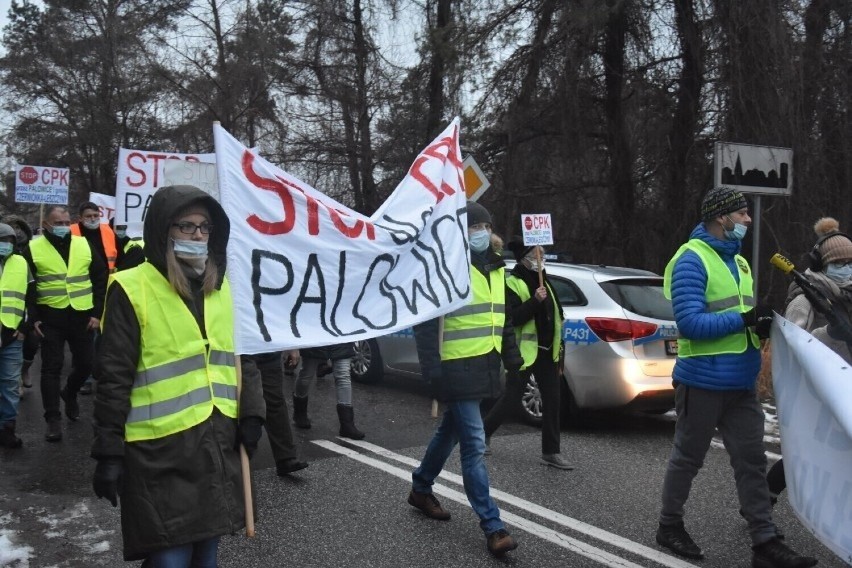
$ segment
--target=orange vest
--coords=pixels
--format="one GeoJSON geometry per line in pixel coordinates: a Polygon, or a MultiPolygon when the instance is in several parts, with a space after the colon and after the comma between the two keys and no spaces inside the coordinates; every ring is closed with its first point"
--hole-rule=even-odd
{"type": "MultiPolygon", "coordinates": [[[[103,245],[110,274],[115,271],[115,267],[118,253],[117,246],[117,239],[112,229],[104,222],[99,225],[103,245]]],[[[71,225],[71,234],[82,237],[79,223],[75,223],[71,225]]]]}

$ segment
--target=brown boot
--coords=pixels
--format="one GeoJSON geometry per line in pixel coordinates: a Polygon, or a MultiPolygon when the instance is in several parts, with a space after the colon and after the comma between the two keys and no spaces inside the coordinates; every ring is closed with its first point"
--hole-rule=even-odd
{"type": "Polygon", "coordinates": [[[448,520],[452,517],[450,513],[442,507],[436,497],[431,493],[426,494],[422,493],[418,493],[411,489],[408,499],[408,503],[412,506],[418,509],[428,517],[438,520],[448,520]]]}
{"type": "Polygon", "coordinates": [[[0,431],[0,447],[15,449],[22,448],[22,440],[15,435],[15,428],[16,424],[14,420],[9,422],[5,423],[0,431]]]}
{"type": "Polygon", "coordinates": [[[489,552],[494,556],[499,558],[503,556],[508,552],[517,548],[518,545],[516,540],[504,529],[501,529],[487,536],[487,547],[489,552]]]}

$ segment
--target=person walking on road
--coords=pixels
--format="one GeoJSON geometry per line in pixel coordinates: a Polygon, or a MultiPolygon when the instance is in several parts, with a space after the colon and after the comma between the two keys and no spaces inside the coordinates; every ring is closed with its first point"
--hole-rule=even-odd
{"type": "Polygon", "coordinates": [[[356,427],[354,421],[354,410],[352,402],[351,359],[354,354],[354,347],[351,342],[319,348],[300,349],[302,367],[298,374],[295,384],[293,399],[294,407],[294,422],[298,428],[309,429],[311,424],[307,411],[310,388],[317,373],[318,365],[330,359],[332,362],[332,371],[335,382],[337,398],[337,412],[340,424],[339,435],[351,439],[359,440],[364,438],[365,434],[356,427]]]}
{"type": "Polygon", "coordinates": [[[98,384],[94,407],[94,439],[90,455],[98,461],[92,480],[95,494],[116,506],[120,498],[124,560],[144,560],[148,568],[216,566],[219,537],[245,527],[239,444],[252,454],[261,435],[264,409],[259,373],[251,358],[242,367],[242,388],[238,399],[232,299],[225,272],[230,223],[221,206],[206,193],[192,186],[167,186],[153,195],[143,228],[149,260],[138,267],[116,273],[110,284],[96,369],[98,384]]]}
{"type": "MultiPolygon", "coordinates": [[[[39,348],[40,338],[31,325],[28,325],[23,344],[23,361],[20,382],[21,386],[27,389],[32,388],[33,384],[29,371],[39,348]]],[[[29,224],[21,217],[14,215],[10,215],[3,218],[3,222],[14,228],[16,238],[14,252],[16,254],[22,255],[28,244],[33,237],[33,231],[29,224]]],[[[23,391],[20,396],[23,398],[23,391]]]]}
{"type": "Polygon", "coordinates": [[[560,439],[560,373],[559,369],[562,353],[562,340],[561,335],[563,316],[561,304],[545,273],[541,254],[536,255],[536,246],[524,246],[522,239],[518,236],[507,244],[517,262],[507,280],[506,304],[514,325],[515,335],[523,360],[519,380],[507,380],[505,391],[486,416],[484,420],[486,443],[490,451],[490,439],[508,415],[516,409],[530,376],[534,376],[541,396],[543,421],[542,426],[542,464],[565,470],[574,469],[561,454],[560,439]],[[542,285],[539,285],[539,271],[542,276],[542,285]]]}
{"type": "Polygon", "coordinates": [[[451,516],[433,494],[432,487],[455,446],[459,445],[465,492],[473,509],[480,519],[480,526],[486,537],[487,550],[499,558],[517,547],[517,542],[508,532],[500,517],[500,511],[490,495],[488,474],[484,459],[485,437],[479,403],[484,399],[499,397],[501,389],[500,378],[501,360],[514,381],[523,362],[516,344],[511,315],[506,309],[506,295],[505,262],[490,247],[491,215],[484,207],[474,202],[467,202],[467,219],[471,264],[470,270],[471,296],[469,304],[443,317],[415,326],[414,331],[421,368],[437,399],[445,404],[443,416],[420,464],[412,474],[412,487],[407,502],[429,517],[438,520],[449,520],[451,516]]]}
{"type": "Polygon", "coordinates": [[[685,529],[683,518],[692,483],[700,468],[717,428],[731,459],[741,510],[748,523],[753,547],[752,565],[756,568],[802,568],[816,565],[816,559],[799,555],[785,544],[771,518],[770,497],[766,479],[766,458],[764,444],[764,414],[757,398],[755,386],[761,363],[759,338],[768,336],[773,310],[755,302],[751,269],[740,253],[741,243],[751,222],[747,201],[741,193],[731,188],[719,187],[708,192],[701,204],[702,221],[694,228],[687,243],[681,246],[666,266],[664,280],[664,293],[672,302],[679,333],[678,354],[673,373],[677,419],[671,456],[668,463],[662,490],[662,505],[656,537],[657,543],[684,557],[700,560],[705,555],[685,529]]]}
{"type": "MultiPolygon", "coordinates": [[[[261,378],[266,411],[265,421],[264,425],[276,465],[276,471],[279,476],[284,476],[308,467],[308,463],[299,459],[284,393],[284,370],[282,364],[282,352],[277,351],[268,353],[255,355],[241,355],[242,360],[253,359],[258,369],[261,378]]],[[[287,361],[292,367],[297,364],[299,357],[299,350],[288,351],[287,361]]]]}
{"type": "Polygon", "coordinates": [[[79,418],[78,391],[91,372],[94,358],[94,332],[98,327],[102,312],[108,274],[105,264],[85,239],[70,234],[70,215],[64,206],[47,206],[43,223],[44,236],[31,240],[23,254],[35,279],[35,296],[30,303],[34,330],[41,339],[41,392],[47,429],[46,441],[55,442],[62,440],[60,398],[65,402],[65,414],[69,420],[75,421],[79,418]],[[64,389],[60,385],[60,378],[64,363],[64,352],[66,341],[71,352],[73,368],[69,374],[64,389]]]}
{"type": "Polygon", "coordinates": [[[16,436],[16,424],[18,405],[20,398],[19,380],[23,361],[23,344],[29,326],[26,317],[26,297],[33,297],[34,280],[27,264],[23,257],[14,252],[16,241],[15,230],[8,224],[0,223],[0,447],[16,449],[22,447],[22,440],[16,436]]]}

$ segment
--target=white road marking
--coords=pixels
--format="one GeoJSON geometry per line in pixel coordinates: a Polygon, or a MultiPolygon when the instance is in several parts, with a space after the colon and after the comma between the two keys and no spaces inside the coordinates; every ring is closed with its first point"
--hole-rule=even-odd
{"type": "MultiPolygon", "coordinates": [[[[694,565],[654,549],[635,542],[586,523],[496,489],[492,487],[490,493],[495,500],[508,504],[580,533],[584,534],[671,568],[694,568],[694,565]]],[[[418,460],[401,455],[371,443],[339,438],[344,443],[365,449],[385,458],[402,463],[412,468],[416,468],[420,464],[418,460]]],[[[442,470],[439,477],[458,485],[463,485],[462,476],[442,470]]],[[[405,471],[405,479],[410,481],[411,477],[410,471],[405,471]]],[[[467,499],[461,494],[463,498],[461,502],[467,504],[467,499]]],[[[505,515],[501,510],[501,517],[508,519],[505,515]]],[[[513,522],[517,526],[521,526],[513,522]]]]}
{"type": "MultiPolygon", "coordinates": [[[[501,511],[501,518],[504,522],[573,552],[613,568],[642,568],[641,566],[630,561],[541,525],[509,512],[501,511]]],[[[383,471],[389,474],[411,483],[411,472],[397,467],[326,440],[315,440],[311,443],[383,471]]],[[[454,502],[464,505],[469,506],[468,500],[465,494],[437,483],[432,486],[434,493],[454,502]]]]}

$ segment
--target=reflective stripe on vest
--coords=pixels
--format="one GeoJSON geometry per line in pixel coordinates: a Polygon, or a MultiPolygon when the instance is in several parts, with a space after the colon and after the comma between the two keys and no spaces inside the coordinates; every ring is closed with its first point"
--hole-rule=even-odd
{"type": "MultiPolygon", "coordinates": [[[[515,327],[516,338],[523,360],[522,371],[534,363],[540,353],[535,318],[533,317],[521,327],[515,327]]],[[[561,343],[561,310],[556,304],[555,296],[550,286],[545,282],[548,289],[548,299],[554,312],[554,328],[553,343],[550,350],[553,361],[558,362],[561,343]]],[[[528,285],[521,279],[511,274],[507,280],[507,284],[518,296],[522,302],[528,301],[531,297],[528,285]]]]}
{"type": "Polygon", "coordinates": [[[0,278],[0,322],[5,327],[12,329],[17,329],[23,319],[25,312],[25,301],[29,270],[26,260],[21,255],[13,254],[6,259],[0,278]]]}
{"type": "Polygon", "coordinates": [[[233,305],[227,278],[220,289],[204,297],[204,322],[207,339],[203,337],[194,316],[163,275],[149,263],[145,262],[137,267],[113,274],[111,285],[116,282],[123,288],[134,309],[140,327],[141,349],[130,397],[131,407],[125,427],[125,439],[129,442],[160,438],[191,428],[206,420],[216,408],[226,416],[237,418],[236,365],[233,344],[233,305]]]}
{"type": "Polygon", "coordinates": [[[37,304],[60,309],[70,306],[79,311],[91,310],[94,306],[91,281],[89,276],[92,254],[88,241],[82,237],[70,236],[69,261],[67,265],[59,253],[46,237],[30,241],[29,245],[36,272],[35,276],[37,295],[37,304]]]}
{"type": "Polygon", "coordinates": [[[441,354],[441,360],[448,360],[483,355],[494,349],[500,352],[502,348],[502,336],[505,319],[505,280],[503,268],[491,271],[487,279],[477,268],[470,266],[472,292],[471,303],[445,316],[441,354]]]}
{"type": "MultiPolygon", "coordinates": [[[[739,276],[739,286],[728,267],[715,250],[701,239],[693,239],[682,245],[666,267],[664,278],[664,293],[667,298],[671,298],[672,275],[675,263],[686,251],[693,251],[701,260],[707,274],[707,283],[705,293],[706,307],[708,313],[722,313],[729,312],[744,313],[754,306],[753,281],[747,261],[740,255],[734,256],[739,276]]],[[[759,339],[748,327],[742,332],[738,332],[716,339],[678,339],[678,357],[687,357],[744,353],[750,342],[753,347],[759,348],[759,339]]]]}
{"type": "MultiPolygon", "coordinates": [[[[104,250],[106,261],[110,272],[114,272],[117,258],[117,238],[113,230],[105,223],[101,223],[99,227],[102,245],[104,250]]],[[[77,236],[82,236],[79,223],[74,223],[71,227],[71,234],[77,236]]]]}

